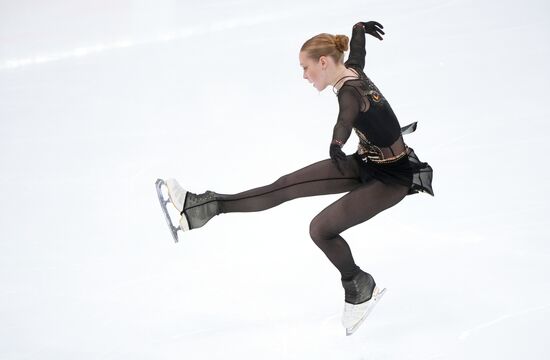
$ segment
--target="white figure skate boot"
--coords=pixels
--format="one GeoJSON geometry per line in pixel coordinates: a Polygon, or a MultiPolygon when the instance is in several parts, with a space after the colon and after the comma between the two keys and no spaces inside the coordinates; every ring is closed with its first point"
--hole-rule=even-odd
{"type": "Polygon", "coordinates": [[[219,214],[219,196],[215,192],[209,191],[198,195],[187,191],[181,187],[179,183],[174,179],[167,179],[166,184],[170,200],[175,207],[181,214],[180,225],[182,231],[187,231],[201,227],[207,223],[211,218],[219,214]]]}
{"type": "Polygon", "coordinates": [[[354,333],[364,321],[373,308],[383,295],[386,289],[381,289],[377,287],[375,282],[371,275],[361,270],[360,272],[350,280],[341,280],[345,291],[345,304],[342,319],[342,323],[346,330],[346,335],[348,336],[354,333]]]}

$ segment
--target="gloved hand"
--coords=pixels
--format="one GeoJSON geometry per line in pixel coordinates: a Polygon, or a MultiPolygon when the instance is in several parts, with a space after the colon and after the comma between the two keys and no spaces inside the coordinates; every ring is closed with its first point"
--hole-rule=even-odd
{"type": "Polygon", "coordinates": [[[347,161],[347,157],[345,153],[341,150],[341,145],[335,143],[331,143],[329,152],[332,160],[341,174],[344,175],[343,171],[341,169],[340,163],[346,161],[347,161]]]}
{"type": "Polygon", "coordinates": [[[374,37],[378,38],[379,40],[383,40],[383,39],[380,34],[385,35],[384,31],[382,31],[383,27],[381,24],[375,21],[369,21],[367,22],[359,22],[354,26],[363,26],[365,31],[365,33],[372,35],[374,37]]]}

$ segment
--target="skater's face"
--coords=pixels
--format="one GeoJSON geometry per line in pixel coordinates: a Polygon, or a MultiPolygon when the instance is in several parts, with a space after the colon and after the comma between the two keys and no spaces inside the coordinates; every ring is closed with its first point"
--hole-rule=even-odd
{"type": "Polygon", "coordinates": [[[317,61],[308,56],[306,52],[302,51],[299,55],[300,66],[303,68],[303,78],[309,81],[319,91],[324,90],[328,84],[327,79],[327,66],[329,65],[329,61],[327,57],[321,56],[317,61]]]}

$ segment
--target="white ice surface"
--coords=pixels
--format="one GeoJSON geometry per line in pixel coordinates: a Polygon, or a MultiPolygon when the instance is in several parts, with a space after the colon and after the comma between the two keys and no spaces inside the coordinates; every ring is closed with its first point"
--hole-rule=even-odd
{"type": "MultiPolygon", "coordinates": [[[[324,1],[155,1],[0,1],[0,359],[547,359],[550,312],[550,244],[547,226],[550,174],[548,169],[550,54],[550,5],[545,1],[324,1]],[[367,222],[343,232],[359,265],[373,274],[388,293],[360,329],[349,338],[339,323],[344,300],[338,272],[309,238],[309,221],[342,194],[298,199],[263,212],[219,215],[203,228],[186,234],[174,245],[159,208],[154,187],[156,178],[176,177],[189,190],[234,193],[270,183],[282,175],[328,157],[328,147],[337,113],[337,102],[330,88],[319,94],[302,76],[297,54],[304,41],[318,33],[350,34],[351,26],[359,20],[376,20],[384,24],[385,41],[367,38],[367,72],[389,100],[402,125],[418,120],[418,130],[404,139],[434,170],[434,197],[417,193],[367,222]]],[[[353,153],[357,140],[353,135],[344,150],[353,153]]]]}

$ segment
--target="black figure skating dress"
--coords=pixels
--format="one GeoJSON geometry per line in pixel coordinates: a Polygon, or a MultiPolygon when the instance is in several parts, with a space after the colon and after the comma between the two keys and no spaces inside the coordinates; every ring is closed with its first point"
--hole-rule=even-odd
{"type": "Polygon", "coordinates": [[[340,112],[338,120],[334,130],[333,139],[339,143],[345,143],[353,130],[360,139],[357,151],[353,154],[354,158],[360,165],[360,176],[363,183],[376,179],[384,183],[395,183],[410,186],[409,194],[420,192],[425,192],[433,196],[432,181],[433,170],[428,163],[420,161],[411,147],[407,146],[403,139],[402,134],[410,133],[416,129],[416,122],[402,129],[390,105],[379,89],[363,72],[366,52],[365,47],[365,33],[361,24],[357,24],[353,29],[352,37],[350,43],[350,53],[348,59],[345,63],[346,67],[356,72],[359,78],[344,79],[343,85],[337,93],[340,109],[348,109],[340,112]]]}

